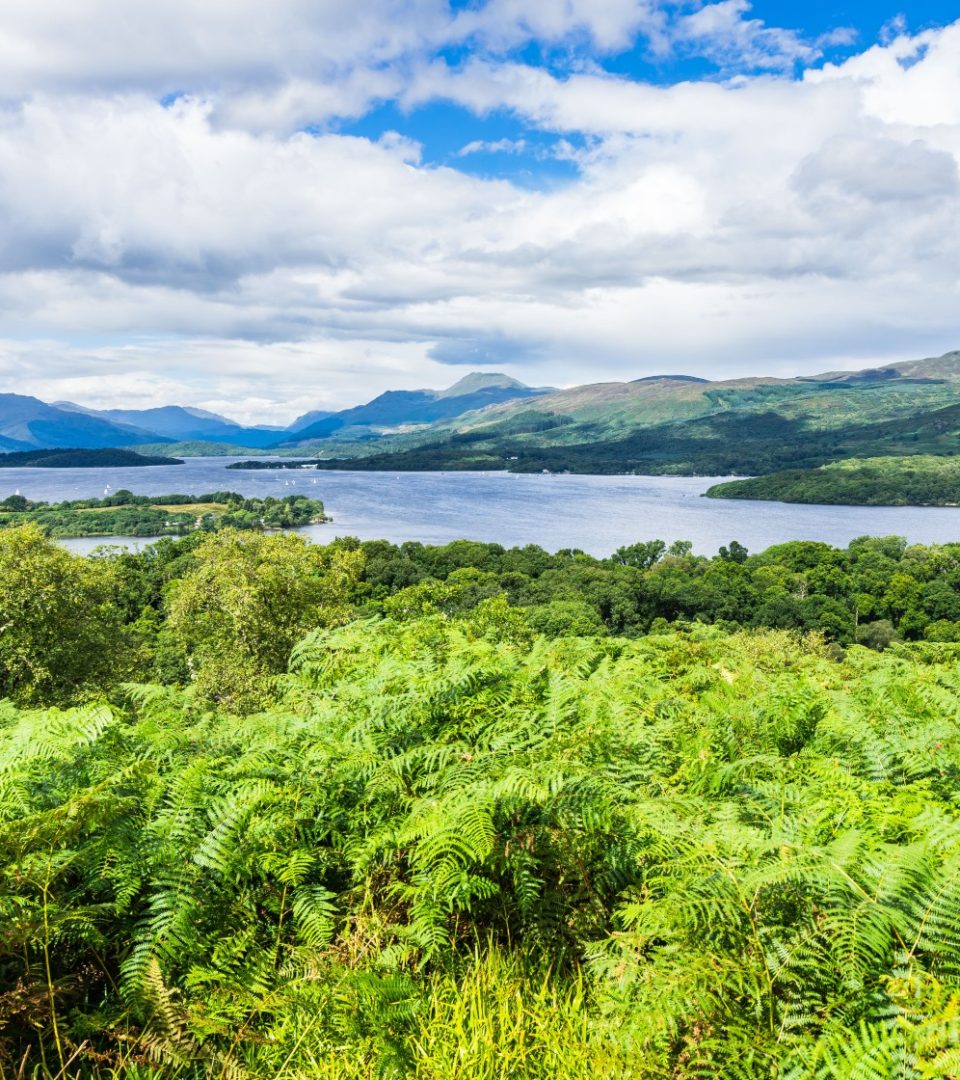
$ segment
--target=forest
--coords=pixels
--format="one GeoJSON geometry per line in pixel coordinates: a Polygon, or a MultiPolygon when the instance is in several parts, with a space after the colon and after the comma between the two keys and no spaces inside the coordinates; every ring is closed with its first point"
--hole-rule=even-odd
{"type": "Polygon", "coordinates": [[[252,498],[225,491],[199,495],[176,494],[155,496],[139,496],[122,489],[100,499],[69,500],[57,503],[34,502],[17,493],[0,501],[0,529],[18,527],[29,522],[37,525],[51,537],[130,537],[182,536],[197,529],[208,532],[222,528],[253,530],[294,528],[327,520],[322,502],[302,496],[252,498]]]}
{"type": "Polygon", "coordinates": [[[799,503],[893,506],[960,506],[960,463],[955,456],[918,455],[914,456],[860,459],[853,458],[814,469],[791,470],[721,483],[708,489],[706,495],[713,498],[754,499],[799,503]]]}
{"type": "Polygon", "coordinates": [[[168,455],[150,455],[123,448],[79,449],[59,448],[6,452],[0,453],[0,468],[118,468],[179,465],[184,463],[181,459],[168,455]]]}
{"type": "Polygon", "coordinates": [[[752,554],[733,540],[710,559],[683,543],[638,542],[605,558],[462,541],[442,547],[347,540],[312,546],[298,536],[231,529],[164,539],[141,552],[73,556],[30,523],[0,532],[0,1077],[128,1079],[171,1077],[486,1078],[948,1078],[960,1072],[960,545],[913,546],[896,537],[857,539],[846,550],[800,541],[752,554]]]}

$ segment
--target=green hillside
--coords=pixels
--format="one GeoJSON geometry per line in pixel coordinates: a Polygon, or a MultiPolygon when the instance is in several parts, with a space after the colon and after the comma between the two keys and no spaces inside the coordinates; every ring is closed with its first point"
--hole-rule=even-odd
{"type": "Polygon", "coordinates": [[[762,473],[793,467],[814,467],[845,457],[899,456],[916,453],[950,454],[960,450],[960,352],[936,359],[865,371],[791,380],[751,379],[722,382],[694,382],[674,377],[579,387],[539,397],[532,403],[513,402],[462,417],[455,423],[365,447],[361,455],[348,454],[352,467],[392,469],[490,469],[697,474],[762,473]]]}
{"type": "Polygon", "coordinates": [[[707,496],[717,498],[774,500],[783,502],[858,505],[897,506],[960,506],[960,459],[919,455],[908,457],[850,459],[813,469],[791,470],[715,485],[706,492],[707,496]]]}

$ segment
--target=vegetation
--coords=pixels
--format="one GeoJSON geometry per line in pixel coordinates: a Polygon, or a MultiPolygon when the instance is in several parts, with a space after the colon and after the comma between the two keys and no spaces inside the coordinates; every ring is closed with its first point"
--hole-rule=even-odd
{"type": "Polygon", "coordinates": [[[786,380],[755,378],[713,383],[675,376],[582,386],[538,397],[532,402],[515,401],[413,433],[388,435],[363,447],[325,443],[326,467],[402,470],[505,469],[518,472],[541,471],[698,475],[761,474],[793,468],[812,468],[845,458],[960,453],[960,352],[936,359],[865,371],[786,380]]]}
{"type": "Polygon", "coordinates": [[[896,419],[834,427],[815,427],[808,418],[791,418],[775,411],[719,413],[701,418],[640,427],[624,437],[558,445],[540,445],[544,431],[566,438],[577,426],[558,422],[546,427],[540,418],[531,421],[531,431],[517,431],[519,420],[512,421],[514,432],[483,428],[426,442],[421,435],[419,445],[406,450],[398,439],[390,452],[374,452],[362,457],[321,460],[319,468],[422,471],[490,469],[518,472],[563,471],[598,474],[697,475],[763,474],[793,467],[811,468],[851,457],[873,457],[960,454],[960,405],[896,419]]]}
{"type": "Polygon", "coordinates": [[[734,541],[713,559],[694,558],[687,544],[637,543],[606,559],[466,542],[435,548],[344,540],[317,547],[297,536],[228,531],[163,540],[143,552],[74,557],[30,525],[0,533],[0,798],[0,1075],[115,1080],[174,1077],[616,1080],[623,1078],[950,1078],[960,1070],[960,645],[947,641],[960,623],[960,545],[910,547],[895,538],[858,540],[845,551],[799,542],[752,555],[734,541]]]}
{"type": "Polygon", "coordinates": [[[773,500],[786,502],[858,505],[960,506],[960,459],[918,455],[914,457],[851,459],[810,470],[793,470],[715,485],[706,492],[707,497],[773,500]]]}
{"type": "MultiPolygon", "coordinates": [[[[146,444],[139,449],[144,452],[160,456],[173,456],[189,458],[222,457],[240,457],[254,455],[265,452],[257,448],[204,440],[180,440],[175,442],[146,444]]],[[[288,452],[271,449],[270,455],[288,452]]]]}
{"type": "MultiPolygon", "coordinates": [[[[324,546],[308,544],[300,535],[260,535],[251,530],[193,531],[182,539],[165,538],[137,553],[108,547],[91,559],[69,555],[34,525],[0,530],[0,694],[28,703],[71,704],[130,681],[185,684],[226,663],[231,671],[202,677],[204,685],[247,686],[252,701],[271,691],[254,683],[283,673],[292,644],[312,627],[359,618],[387,618],[403,622],[418,618],[471,619],[494,603],[539,635],[631,638],[699,625],[713,625],[727,632],[767,628],[819,634],[839,649],[861,642],[879,650],[899,642],[960,642],[960,544],[910,546],[897,537],[857,539],[846,550],[808,541],[787,543],[753,555],[734,540],[712,558],[692,555],[689,543],[642,542],[622,548],[607,560],[570,549],[551,554],[535,546],[505,550],[501,545],[462,541],[439,547],[341,539],[324,546]],[[57,689],[44,689],[47,669],[54,670],[57,689]]],[[[220,692],[210,689],[209,700],[216,704],[220,692]]]]}
{"type": "Polygon", "coordinates": [[[74,468],[135,467],[183,464],[181,460],[169,455],[150,455],[120,448],[103,449],[74,449],[34,450],[0,453],[0,468],[36,467],[41,468],[74,468]]]}
{"type": "Polygon", "coordinates": [[[250,459],[231,463],[225,467],[231,470],[268,470],[314,468],[317,464],[316,459],[301,459],[276,460],[250,459]]]}
{"type": "Polygon", "coordinates": [[[31,501],[20,495],[10,496],[0,502],[0,528],[15,528],[29,521],[38,525],[47,533],[57,538],[95,536],[150,536],[183,535],[197,529],[208,531],[226,527],[248,530],[293,528],[326,520],[322,502],[301,496],[248,498],[232,492],[218,492],[202,495],[137,496],[126,489],[100,499],[74,500],[54,504],[31,501]]]}

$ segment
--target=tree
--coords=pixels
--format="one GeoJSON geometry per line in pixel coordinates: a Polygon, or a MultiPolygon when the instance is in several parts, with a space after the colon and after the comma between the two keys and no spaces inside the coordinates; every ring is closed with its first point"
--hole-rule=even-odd
{"type": "Polygon", "coordinates": [[[606,635],[608,630],[594,607],[582,601],[572,600],[559,600],[526,609],[527,618],[531,627],[537,632],[549,638],[606,635]]]}
{"type": "Polygon", "coordinates": [[[723,546],[719,549],[719,555],[721,559],[740,564],[744,563],[748,557],[748,551],[746,547],[735,540],[732,540],[729,547],[723,546]]]}
{"type": "Polygon", "coordinates": [[[855,639],[857,643],[881,652],[897,639],[896,631],[890,620],[885,619],[862,624],[857,627],[855,634],[855,639]]]}
{"type": "Polygon", "coordinates": [[[261,704],[267,695],[265,678],[285,671],[293,644],[311,629],[336,625],[349,618],[348,594],[362,571],[362,552],[319,547],[296,535],[266,536],[226,529],[206,539],[196,550],[194,567],[180,580],[172,583],[167,596],[168,630],[174,642],[183,650],[193,680],[202,699],[221,703],[226,709],[243,710],[261,704]]]}
{"type": "Polygon", "coordinates": [[[118,598],[118,577],[109,561],[76,557],[45,537],[38,525],[27,525],[0,532],[0,694],[23,702],[66,703],[97,687],[104,688],[128,675],[128,657],[118,598]]]}
{"type": "Polygon", "coordinates": [[[653,540],[644,542],[640,542],[618,548],[611,561],[645,570],[648,569],[661,559],[667,549],[666,544],[661,540],[653,540]]]}

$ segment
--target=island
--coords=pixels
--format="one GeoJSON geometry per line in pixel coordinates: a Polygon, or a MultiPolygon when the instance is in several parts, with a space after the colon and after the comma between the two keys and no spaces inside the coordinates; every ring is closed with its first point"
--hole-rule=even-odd
{"type": "Polygon", "coordinates": [[[915,455],[903,457],[852,458],[814,468],[779,471],[760,476],[730,481],[715,485],[704,493],[709,498],[743,499],[831,505],[960,507],[960,456],[915,455]]]}
{"type": "Polygon", "coordinates": [[[181,536],[198,530],[211,531],[228,527],[245,530],[290,529],[329,521],[321,501],[296,495],[279,498],[248,498],[234,492],[217,492],[201,495],[174,494],[155,497],[136,495],[125,489],[100,499],[75,500],[56,503],[34,502],[17,493],[0,501],[0,530],[32,522],[39,525],[47,535],[56,538],[127,536],[181,536]]]}
{"type": "Polygon", "coordinates": [[[65,449],[46,449],[0,453],[0,468],[110,468],[179,465],[185,463],[180,459],[168,456],[147,455],[122,448],[88,449],[69,448],[65,449]]]}
{"type": "Polygon", "coordinates": [[[315,459],[304,460],[300,459],[277,460],[250,459],[231,463],[225,467],[229,470],[259,470],[314,469],[319,468],[319,462],[315,459]]]}

